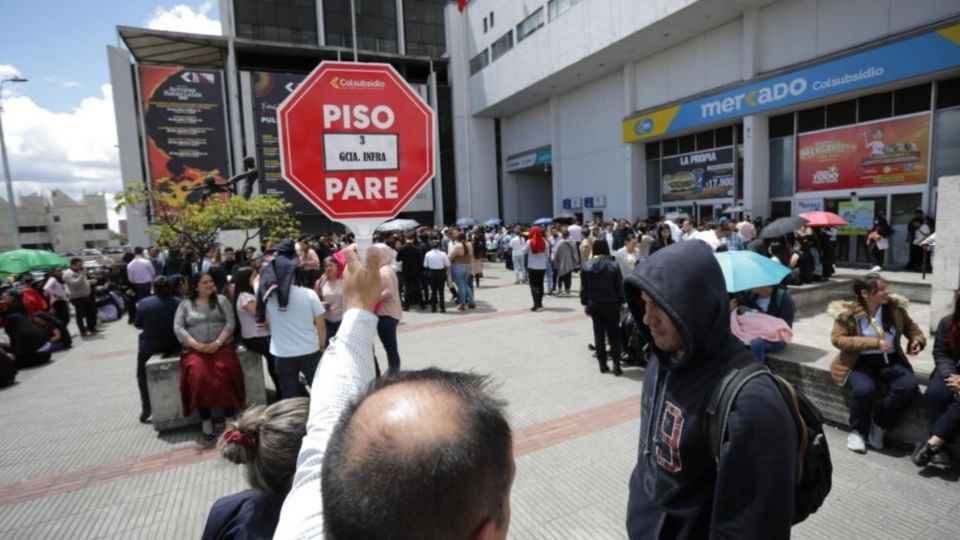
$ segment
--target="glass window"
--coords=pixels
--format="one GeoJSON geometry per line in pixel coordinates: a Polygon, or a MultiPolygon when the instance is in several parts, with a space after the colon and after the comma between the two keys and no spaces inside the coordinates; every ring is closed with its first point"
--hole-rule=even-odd
{"type": "Polygon", "coordinates": [[[447,0],[404,0],[404,17],[406,48],[407,54],[437,58],[443,56],[445,50],[444,9],[447,0]]]}
{"type": "Polygon", "coordinates": [[[826,127],[834,127],[852,124],[856,123],[857,109],[857,105],[856,100],[849,100],[838,103],[831,104],[826,106],[826,127]]]}
{"type": "Polygon", "coordinates": [[[678,141],[675,137],[671,139],[667,139],[662,142],[662,156],[669,156],[678,154],[678,141]]]}
{"type": "Polygon", "coordinates": [[[700,132],[695,135],[696,139],[696,148],[699,152],[699,150],[707,150],[711,149],[715,147],[714,140],[714,130],[707,130],[709,131],[700,132]]]}
{"type": "Polygon", "coordinates": [[[936,187],[939,177],[960,175],[960,154],[957,150],[960,146],[960,107],[938,111],[935,116],[934,123],[936,136],[933,143],[933,169],[932,182],[936,187]]]}
{"type": "Polygon", "coordinates": [[[660,142],[655,142],[653,143],[647,143],[645,146],[645,156],[647,159],[658,158],[660,155],[660,142]]]}
{"type": "MultiPolygon", "coordinates": [[[[234,14],[238,36],[251,39],[311,44],[317,44],[316,12],[314,3],[305,3],[300,0],[235,0],[234,5],[234,14]]],[[[347,24],[349,29],[349,18],[347,24]]]]}
{"type": "Polygon", "coordinates": [[[548,17],[550,22],[574,5],[578,4],[582,0],[549,0],[548,5],[548,17]]]}
{"type": "Polygon", "coordinates": [[[491,62],[496,60],[511,49],[513,46],[513,34],[511,30],[495,41],[491,46],[491,62]]]}
{"type": "Polygon", "coordinates": [[[894,115],[903,115],[931,110],[930,109],[931,95],[931,84],[929,83],[894,91],[894,115]]]}
{"type": "Polygon", "coordinates": [[[795,141],[793,135],[769,140],[769,159],[770,197],[788,197],[793,195],[795,183],[795,173],[793,165],[793,156],[795,149],[795,141]]]}
{"type": "Polygon", "coordinates": [[[773,139],[786,136],[792,136],[794,133],[794,113],[782,114],[784,115],[773,116],[769,118],[769,138],[773,139]]]}
{"type": "Polygon", "coordinates": [[[661,186],[660,163],[659,159],[647,160],[646,168],[647,194],[647,203],[652,205],[661,203],[661,186]]]}
{"type": "Polygon", "coordinates": [[[491,29],[494,27],[494,12],[491,11],[489,15],[489,25],[491,29]]]}
{"type": "Polygon", "coordinates": [[[939,109],[951,107],[960,105],[960,77],[937,82],[937,100],[936,107],[939,109]]]}
{"type": "Polygon", "coordinates": [[[792,215],[792,201],[786,200],[788,201],[771,201],[770,218],[774,219],[782,217],[788,217],[792,215]]]}
{"type": "Polygon", "coordinates": [[[733,126],[725,126],[727,127],[716,128],[714,135],[715,143],[716,147],[720,147],[731,146],[733,143],[733,126]]]}
{"type": "Polygon", "coordinates": [[[691,134],[679,137],[678,142],[678,150],[680,154],[688,153],[696,151],[696,139],[695,135],[691,134]]]}
{"type": "Polygon", "coordinates": [[[811,109],[803,110],[798,113],[797,124],[797,131],[800,133],[824,129],[825,125],[825,107],[817,107],[811,109]]]}
{"type": "Polygon", "coordinates": [[[483,51],[474,57],[470,61],[470,75],[474,74],[478,72],[488,65],[489,61],[488,49],[484,49],[483,51]]]}
{"type": "Polygon", "coordinates": [[[544,25],[544,17],[543,8],[541,7],[535,11],[518,25],[516,30],[518,43],[544,25]]]}
{"type": "Polygon", "coordinates": [[[885,118],[892,116],[892,92],[884,92],[861,97],[858,100],[858,121],[863,122],[885,118]]]}

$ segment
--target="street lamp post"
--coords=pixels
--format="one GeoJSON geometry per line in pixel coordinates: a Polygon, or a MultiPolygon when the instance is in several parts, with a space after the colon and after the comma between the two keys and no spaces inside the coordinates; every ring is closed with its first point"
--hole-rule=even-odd
{"type": "Polygon", "coordinates": [[[17,215],[17,211],[14,196],[12,183],[2,126],[2,92],[3,84],[7,82],[15,82],[13,83],[27,82],[27,79],[16,76],[0,80],[0,157],[2,157],[3,170],[5,178],[7,193],[10,209],[10,219],[13,236],[14,249],[20,248],[19,235],[19,229],[17,215]]]}

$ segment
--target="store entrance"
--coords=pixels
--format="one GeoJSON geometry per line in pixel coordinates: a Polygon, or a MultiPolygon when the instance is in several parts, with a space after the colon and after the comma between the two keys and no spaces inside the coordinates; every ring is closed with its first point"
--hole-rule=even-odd
{"type": "Polygon", "coordinates": [[[923,193],[906,193],[868,197],[860,197],[855,200],[848,197],[842,198],[828,198],[824,200],[825,211],[841,214],[855,209],[862,221],[842,231],[836,245],[836,261],[841,264],[872,265],[873,261],[870,255],[870,249],[866,244],[866,233],[872,226],[875,219],[881,214],[886,218],[892,229],[884,266],[888,268],[899,268],[905,266],[909,259],[909,246],[907,242],[907,228],[916,208],[922,207],[923,193]]]}

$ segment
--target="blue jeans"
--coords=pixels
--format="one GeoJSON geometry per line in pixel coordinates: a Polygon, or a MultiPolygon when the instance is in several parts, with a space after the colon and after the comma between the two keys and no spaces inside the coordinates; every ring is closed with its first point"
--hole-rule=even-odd
{"type": "Polygon", "coordinates": [[[515,279],[518,281],[527,281],[527,276],[525,264],[525,259],[523,254],[514,254],[512,257],[514,267],[515,279]]]}
{"type": "Polygon", "coordinates": [[[464,305],[474,302],[472,284],[470,276],[470,269],[468,265],[459,264],[451,266],[452,276],[457,289],[459,305],[464,305]]]}
{"type": "Polygon", "coordinates": [[[553,265],[552,261],[548,260],[545,267],[545,285],[544,287],[547,294],[549,294],[553,292],[555,288],[554,277],[554,272],[553,265]]]}
{"type": "Polygon", "coordinates": [[[849,375],[847,383],[850,388],[850,406],[849,421],[850,429],[867,436],[873,420],[880,428],[887,429],[894,427],[918,388],[918,382],[912,371],[904,365],[899,363],[885,364],[882,354],[869,354],[860,356],[849,375]],[[881,395],[879,389],[886,385],[886,394],[881,395]]]}
{"type": "Polygon", "coordinates": [[[280,392],[284,399],[301,396],[299,380],[299,374],[302,372],[306,378],[308,384],[312,385],[315,374],[320,361],[322,353],[318,350],[317,352],[301,356],[293,357],[275,357],[275,369],[280,385],[280,392]]]}
{"type": "Polygon", "coordinates": [[[397,373],[400,369],[400,358],[398,350],[397,333],[397,329],[399,322],[397,319],[387,316],[379,316],[379,320],[377,326],[377,332],[380,340],[383,345],[387,355],[389,373],[397,373]]]}
{"type": "Polygon", "coordinates": [[[753,353],[760,361],[762,363],[766,362],[765,356],[766,352],[777,352],[782,350],[786,347],[787,343],[778,341],[776,342],[767,340],[760,338],[754,338],[750,344],[750,348],[753,353]]]}

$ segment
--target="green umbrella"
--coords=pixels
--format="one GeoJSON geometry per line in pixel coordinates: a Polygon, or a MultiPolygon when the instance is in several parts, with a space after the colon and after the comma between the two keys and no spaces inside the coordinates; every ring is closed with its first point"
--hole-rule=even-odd
{"type": "Polygon", "coordinates": [[[0,274],[15,275],[36,270],[45,270],[57,267],[65,267],[69,265],[69,261],[65,258],[60,256],[55,253],[43,250],[22,249],[0,253],[0,274]]]}

